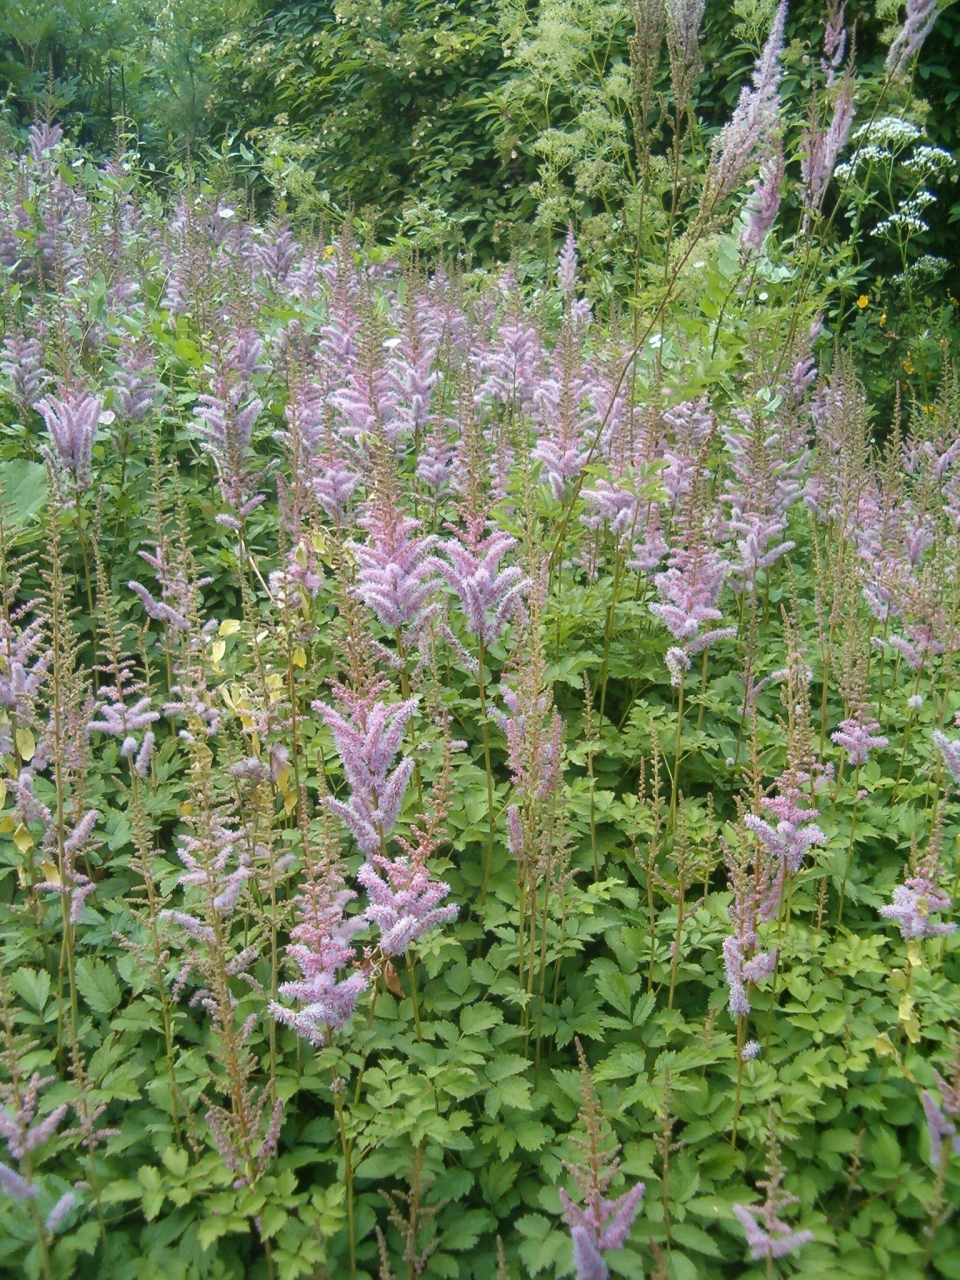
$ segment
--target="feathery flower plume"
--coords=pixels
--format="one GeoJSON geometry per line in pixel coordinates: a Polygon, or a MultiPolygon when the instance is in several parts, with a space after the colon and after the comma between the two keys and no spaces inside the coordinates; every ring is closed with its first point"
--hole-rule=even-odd
{"type": "Polygon", "coordinates": [[[444,424],[437,422],[426,436],[417,458],[416,474],[438,497],[450,489],[454,481],[454,477],[452,464],[457,452],[457,445],[447,438],[444,424]]]}
{"type": "Polygon", "coordinates": [[[798,1203],[798,1198],[783,1190],[782,1183],[786,1171],[780,1159],[780,1149],[771,1127],[766,1167],[767,1178],[758,1182],[758,1187],[766,1191],[765,1201],[759,1206],[732,1205],[732,1212],[744,1229],[752,1260],[783,1258],[814,1239],[809,1230],[795,1231],[779,1216],[786,1207],[798,1203]]]}
{"type": "Polygon", "coordinates": [[[17,1105],[12,1113],[0,1106],[0,1134],[14,1159],[22,1161],[23,1157],[50,1139],[59,1127],[69,1109],[67,1104],[61,1104],[40,1120],[36,1119],[38,1094],[41,1088],[50,1082],[51,1077],[43,1078],[36,1072],[21,1090],[16,1100],[17,1105]]]}
{"type": "Polygon", "coordinates": [[[836,0],[828,0],[826,20],[824,28],[822,66],[828,78],[828,84],[832,84],[836,70],[842,64],[847,44],[847,33],[845,23],[846,0],[837,5],[836,0]]]}
{"type": "Polygon", "coordinates": [[[16,1201],[23,1202],[36,1196],[40,1189],[34,1184],[29,1183],[19,1174],[4,1163],[0,1162],[0,1190],[16,1201]]]}
{"type": "Polygon", "coordinates": [[[508,618],[524,618],[523,594],[529,583],[518,566],[510,566],[502,570],[498,567],[503,557],[517,542],[512,536],[502,531],[496,530],[484,537],[485,520],[481,515],[467,518],[465,534],[453,529],[456,536],[441,543],[439,549],[447,559],[436,559],[437,568],[458,595],[467,629],[487,647],[496,640],[508,618]]]}
{"type": "Polygon", "coordinates": [[[558,265],[557,280],[566,304],[570,303],[574,297],[577,285],[578,263],[577,245],[572,223],[569,223],[567,233],[564,244],[558,256],[558,265]]]}
{"type": "Polygon", "coordinates": [[[809,224],[810,216],[819,211],[840,153],[847,141],[855,114],[854,79],[851,71],[843,78],[830,124],[825,131],[813,117],[803,135],[801,144],[803,152],[801,160],[802,196],[805,212],[805,226],[809,224]]]}
{"type": "Polygon", "coordinates": [[[949,1082],[934,1068],[933,1074],[941,1100],[939,1104],[929,1090],[923,1090],[921,1096],[927,1124],[930,1161],[935,1168],[941,1167],[944,1159],[944,1139],[948,1140],[946,1152],[960,1156],[960,1065],[960,1037],[955,1037],[953,1060],[951,1064],[951,1078],[949,1082]]]}
{"type": "Polygon", "coordinates": [[[666,658],[672,684],[679,686],[693,656],[720,640],[736,636],[736,627],[701,630],[703,622],[721,620],[722,612],[715,606],[731,564],[715,551],[702,546],[677,547],[671,555],[668,569],[654,577],[660,602],[649,606],[650,611],[661,618],[672,635],[683,644],[669,648],[666,658]]]}
{"type": "Polygon", "coordinates": [[[577,1162],[563,1162],[580,1190],[582,1204],[575,1203],[563,1188],[559,1188],[559,1198],[572,1239],[575,1280],[607,1280],[610,1273],[602,1254],[619,1250],[624,1247],[645,1191],[645,1183],[639,1182],[615,1199],[606,1198],[608,1189],[620,1172],[619,1143],[610,1143],[612,1135],[598,1104],[581,1044],[578,1038],[576,1044],[580,1065],[583,1102],[579,1118],[585,1133],[585,1138],[573,1137],[572,1142],[581,1155],[577,1162]]]}
{"type": "Polygon", "coordinates": [[[132,423],[141,422],[155,402],[159,389],[154,360],[149,352],[141,347],[125,347],[119,356],[115,378],[116,383],[113,405],[118,417],[132,423]]]}
{"type": "MultiPolygon", "coordinates": [[[[241,844],[245,834],[233,830],[224,823],[215,821],[206,837],[180,836],[176,852],[186,871],[179,876],[180,886],[192,886],[204,891],[214,910],[222,917],[230,917],[236,909],[242,887],[253,876],[249,852],[241,844]]],[[[190,918],[178,912],[177,922],[189,932],[193,932],[185,920],[190,918]]]]}
{"type": "Polygon", "coordinates": [[[9,380],[12,393],[19,405],[25,408],[36,405],[45,386],[51,377],[43,367],[43,352],[40,342],[35,338],[24,338],[10,331],[5,338],[0,353],[0,368],[9,380]]]}
{"type": "Polygon", "coordinates": [[[31,125],[28,134],[30,157],[34,164],[39,165],[48,161],[52,153],[63,140],[63,130],[61,125],[42,122],[31,125]]]}
{"type": "Polygon", "coordinates": [[[772,885],[771,866],[763,856],[751,870],[750,858],[743,849],[735,850],[728,847],[726,853],[728,879],[734,896],[728,911],[734,932],[723,940],[722,947],[725,975],[729,992],[728,1009],[735,1018],[746,1017],[751,1011],[746,985],[756,983],[773,974],[776,966],[777,948],[764,952],[759,950],[758,921],[771,919],[779,899],[778,885],[772,885]]]}
{"type": "Polygon", "coordinates": [[[741,245],[749,251],[760,252],[764,238],[775,222],[781,202],[781,189],[785,175],[785,163],[782,142],[778,139],[770,154],[761,161],[759,176],[754,181],[754,187],[745,207],[746,225],[741,234],[741,245]]]}
{"type": "Polygon", "coordinates": [[[358,871],[357,878],[367,892],[369,903],[364,913],[365,919],[376,925],[380,933],[380,948],[385,956],[401,955],[417,940],[433,929],[456,918],[459,908],[454,904],[440,906],[450,892],[450,886],[444,882],[432,881],[427,868],[421,861],[404,856],[392,860],[375,853],[358,871]]]}
{"type": "Polygon", "coordinates": [[[894,889],[892,903],[878,908],[882,917],[895,921],[904,940],[950,935],[957,930],[957,922],[939,921],[932,917],[952,910],[952,898],[939,888],[940,862],[938,840],[933,837],[930,848],[916,867],[914,873],[894,889]]]}
{"type": "Polygon", "coordinates": [[[514,405],[520,410],[530,404],[539,379],[544,354],[539,334],[535,326],[519,312],[507,316],[500,324],[494,344],[475,356],[478,372],[486,375],[476,392],[478,402],[486,395],[496,403],[514,405]]]}
{"type": "Polygon", "coordinates": [[[59,471],[69,476],[74,486],[80,491],[89,487],[92,479],[92,451],[103,406],[103,397],[90,395],[79,389],[65,390],[62,397],[52,396],[45,397],[37,405],[49,432],[54,463],[59,471]]]}
{"type": "Polygon", "coordinates": [[[904,21],[888,52],[885,64],[890,75],[898,75],[902,73],[913,56],[918,52],[932,30],[938,16],[938,8],[936,0],[906,0],[906,11],[904,21]]]}
{"type": "Polygon", "coordinates": [[[743,86],[738,104],[714,145],[704,185],[703,208],[709,213],[737,189],[747,168],[756,154],[768,148],[777,129],[780,104],[778,92],[783,70],[779,60],[782,51],[787,11],[787,0],[781,0],[773,20],[768,38],[752,75],[752,86],[743,86]]]}
{"type": "Polygon", "coordinates": [[[805,810],[796,808],[787,800],[780,798],[770,799],[764,798],[760,803],[773,810],[780,819],[775,828],[755,814],[747,814],[744,818],[745,825],[760,839],[770,854],[784,862],[790,873],[794,874],[799,870],[807,850],[815,845],[826,844],[826,836],[812,821],[818,814],[817,809],[805,810]]]}
{"type": "Polygon", "coordinates": [[[77,1203],[77,1194],[73,1191],[67,1191],[57,1201],[49,1213],[44,1223],[45,1230],[53,1236],[58,1232],[77,1203]]]}
{"type": "Polygon", "coordinates": [[[666,34],[670,66],[671,84],[678,115],[682,116],[689,108],[695,83],[701,67],[699,42],[701,25],[704,12],[704,0],[666,0],[666,34]]]}
{"type": "Polygon", "coordinates": [[[363,695],[354,694],[341,685],[333,685],[335,694],[348,714],[343,715],[322,701],[316,701],[311,704],[331,729],[351,793],[346,803],[327,796],[323,802],[329,810],[339,816],[353,834],[361,851],[369,857],[384,850],[384,841],[397,822],[406,789],[414,768],[413,758],[404,756],[392,771],[391,764],[400,749],[407,723],[417,707],[416,699],[389,704],[377,700],[389,686],[388,681],[379,681],[363,695]]]}
{"type": "MultiPolygon", "coordinates": [[[[955,1119],[948,1117],[928,1090],[923,1090],[921,1096],[926,1120],[931,1163],[935,1168],[941,1164],[944,1139],[949,1139],[949,1148],[955,1154],[960,1155],[960,1133],[955,1119]]],[[[945,1082],[938,1076],[942,1089],[945,1082]]],[[[949,1114],[953,1117],[960,1113],[955,1111],[949,1114]]]]}
{"type": "Polygon", "coordinates": [[[282,997],[298,1001],[300,1006],[294,1011],[273,1001],[270,1006],[272,1017],[295,1030],[301,1037],[318,1046],[328,1043],[332,1033],[343,1029],[352,1017],[357,1002],[369,983],[366,973],[361,970],[340,976],[357,954],[351,944],[352,935],[366,926],[363,915],[345,916],[345,907],[358,895],[345,887],[339,861],[327,858],[319,869],[308,864],[306,877],[297,894],[298,922],[291,931],[291,944],[285,953],[301,970],[301,979],[283,984],[277,989],[282,997]]]}
{"type": "Polygon", "coordinates": [[[831,734],[831,740],[846,751],[848,764],[856,766],[867,763],[870,751],[889,746],[889,739],[875,732],[880,726],[876,720],[860,714],[842,721],[838,730],[831,734]]]}
{"type": "Polygon", "coordinates": [[[939,730],[932,733],[931,738],[940,751],[949,772],[955,784],[960,785],[960,740],[951,740],[939,730]]]}
{"type": "Polygon", "coordinates": [[[357,562],[359,571],[355,593],[373,612],[381,623],[392,631],[418,631],[439,606],[430,603],[436,584],[436,562],[429,554],[436,542],[436,537],[413,537],[421,525],[418,520],[402,514],[398,509],[392,483],[376,490],[367,507],[367,514],[356,523],[369,534],[366,544],[351,542],[347,545],[357,562]]]}

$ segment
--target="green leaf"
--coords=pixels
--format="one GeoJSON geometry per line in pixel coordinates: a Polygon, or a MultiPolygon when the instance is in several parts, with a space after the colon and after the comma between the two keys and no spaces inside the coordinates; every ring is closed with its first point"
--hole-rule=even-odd
{"type": "Polygon", "coordinates": [[[230,1222],[227,1218],[219,1216],[208,1216],[201,1223],[197,1232],[197,1238],[202,1250],[206,1252],[213,1243],[231,1230],[230,1222]]]}
{"type": "Polygon", "coordinates": [[[514,1076],[526,1070],[530,1064],[526,1058],[513,1054],[501,1054],[486,1066],[485,1070],[488,1079],[494,1082],[499,1082],[510,1076],[514,1076]]]}
{"type": "Polygon", "coordinates": [[[524,1120],[514,1127],[514,1132],[517,1142],[522,1149],[529,1151],[538,1151],[553,1137],[553,1131],[539,1121],[529,1120],[524,1120]]]}
{"type": "Polygon", "coordinates": [[[704,1230],[691,1223],[682,1223],[674,1225],[673,1235],[683,1246],[712,1257],[722,1257],[721,1253],[714,1241],[704,1230]]]}
{"type": "Polygon", "coordinates": [[[181,1148],[177,1148],[171,1145],[167,1147],[162,1156],[163,1163],[174,1176],[181,1180],[186,1174],[189,1164],[189,1156],[187,1151],[181,1148]]]}
{"type": "Polygon", "coordinates": [[[515,1077],[503,1081],[496,1087],[503,1105],[526,1111],[531,1108],[530,1095],[530,1084],[526,1081],[515,1077]]]}
{"type": "Polygon", "coordinates": [[[444,1230],[442,1240],[443,1248],[456,1251],[473,1248],[483,1233],[494,1228],[497,1222],[491,1213],[483,1210],[459,1210],[453,1225],[444,1230]]]}
{"type": "Polygon", "coordinates": [[[77,986],[86,1003],[95,1012],[108,1015],[119,1004],[121,997],[121,990],[110,966],[103,960],[84,957],[76,963],[76,980],[77,986]]]}
{"type": "Polygon", "coordinates": [[[261,1238],[267,1239],[277,1234],[286,1222],[288,1214],[282,1207],[276,1204],[266,1204],[261,1216],[261,1238]]]}
{"type": "Polygon", "coordinates": [[[629,981],[626,976],[619,972],[613,971],[600,973],[596,980],[596,986],[600,996],[627,1018],[631,1017],[632,995],[629,981]]]}
{"type": "Polygon", "coordinates": [[[696,1265],[691,1259],[681,1252],[675,1250],[669,1255],[670,1275],[672,1280],[699,1280],[700,1274],[696,1265]]]}
{"type": "Polygon", "coordinates": [[[5,523],[13,529],[22,528],[34,521],[46,505],[47,497],[47,485],[46,468],[41,464],[24,459],[3,460],[0,466],[0,499],[5,523]]]}
{"type": "Polygon", "coordinates": [[[486,1031],[502,1023],[503,1019],[502,1011],[494,1005],[480,1003],[467,1006],[462,1010],[460,1018],[460,1027],[465,1035],[474,1035],[486,1031]]]}
{"type": "Polygon", "coordinates": [[[17,970],[10,979],[10,984],[15,992],[19,995],[33,1008],[42,1014],[50,991],[50,976],[46,970],[36,971],[25,967],[17,970]]]}
{"type": "Polygon", "coordinates": [[[142,1186],[136,1181],[132,1179],[117,1179],[107,1182],[103,1187],[101,1193],[102,1198],[105,1203],[118,1203],[129,1200],[139,1199],[143,1192],[142,1186]]]}
{"type": "Polygon", "coordinates": [[[197,368],[202,364],[202,356],[199,348],[195,342],[188,338],[180,338],[174,344],[173,350],[176,356],[192,367],[197,368]]]}

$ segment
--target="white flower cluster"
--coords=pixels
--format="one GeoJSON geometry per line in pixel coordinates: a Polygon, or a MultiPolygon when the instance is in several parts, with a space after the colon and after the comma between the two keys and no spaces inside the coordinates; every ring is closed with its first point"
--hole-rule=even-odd
{"type": "Polygon", "coordinates": [[[903,118],[896,116],[888,116],[876,121],[869,122],[858,129],[853,136],[853,141],[860,141],[864,139],[869,143],[897,147],[903,147],[921,136],[919,128],[903,118]]]}
{"type": "Polygon", "coordinates": [[[895,158],[894,153],[881,146],[873,144],[868,144],[856,150],[851,161],[838,164],[835,169],[835,175],[839,180],[844,181],[851,177],[857,168],[872,163],[878,164],[895,158]]]}
{"type": "Polygon", "coordinates": [[[913,233],[921,233],[929,230],[929,224],[922,219],[906,212],[899,210],[877,224],[874,229],[872,234],[876,236],[884,236],[901,230],[913,233]]]}
{"type": "Polygon", "coordinates": [[[923,145],[916,148],[912,155],[902,162],[904,168],[922,178],[938,174],[955,165],[955,159],[951,153],[941,148],[927,145],[923,145]]]}
{"type": "Polygon", "coordinates": [[[896,274],[893,278],[894,283],[902,285],[908,282],[918,282],[931,283],[942,276],[951,264],[947,258],[927,254],[923,255],[907,267],[906,272],[896,274]]]}
{"type": "Polygon", "coordinates": [[[922,189],[911,198],[902,202],[898,209],[874,228],[873,234],[879,236],[887,235],[900,229],[910,232],[921,232],[929,230],[929,224],[920,216],[923,210],[936,202],[936,197],[931,192],[922,189]]]}

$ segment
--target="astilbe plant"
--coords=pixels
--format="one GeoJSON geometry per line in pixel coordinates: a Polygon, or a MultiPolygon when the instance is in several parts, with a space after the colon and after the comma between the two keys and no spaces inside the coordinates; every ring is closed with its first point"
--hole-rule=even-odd
{"type": "Polygon", "coordinates": [[[571,1235],[574,1269],[577,1280],[606,1280],[610,1274],[603,1255],[623,1248],[645,1191],[645,1186],[641,1181],[615,1199],[608,1199],[607,1192],[620,1171],[619,1144],[612,1144],[604,1131],[604,1119],[595,1095],[585,1056],[578,1040],[576,1044],[579,1060],[583,1104],[579,1117],[586,1136],[574,1139],[580,1159],[566,1164],[578,1187],[582,1204],[574,1202],[562,1187],[559,1191],[560,1203],[571,1235]]]}
{"type": "Polygon", "coordinates": [[[765,1199],[760,1206],[734,1204],[733,1212],[744,1231],[751,1258],[755,1260],[766,1259],[769,1276],[773,1259],[785,1257],[812,1241],[813,1233],[807,1230],[795,1230],[779,1216],[784,1209],[798,1202],[798,1198],[785,1190],[782,1184],[786,1171],[781,1161],[780,1150],[771,1119],[766,1167],[767,1178],[758,1182],[758,1187],[765,1191],[765,1199]]]}
{"type": "MultiPolygon", "coordinates": [[[[730,1231],[770,1273],[803,1245],[808,1270],[885,1257],[891,1240],[946,1275],[956,1253],[957,1069],[942,1056],[956,1002],[958,516],[956,375],[926,408],[916,379],[891,422],[844,349],[848,288],[866,290],[845,222],[831,213],[851,121],[900,89],[857,71],[843,6],[829,6],[805,65],[811,97],[782,68],[798,66],[804,16],[757,10],[749,25],[761,55],[729,121],[704,145],[712,17],[699,3],[642,1],[629,16],[545,4],[517,36],[517,64],[584,65],[568,27],[592,22],[613,50],[632,28],[631,63],[604,62],[590,126],[628,100],[629,125],[609,135],[609,175],[629,152],[634,177],[609,198],[632,242],[629,271],[601,223],[582,148],[583,102],[567,71],[550,83],[551,253],[477,271],[384,253],[349,214],[331,244],[283,213],[255,226],[222,170],[160,196],[121,151],[100,168],[47,125],[0,167],[3,425],[0,530],[0,1134],[0,1247],[6,1267],[48,1279],[208,1272],[230,1277],[452,1275],[684,1273],[727,1280],[742,1270],[730,1231]],[[778,1112],[760,1204],[750,1203],[770,1101],[778,1112]],[[785,1185],[802,1157],[803,1224],[793,1225],[785,1185]]],[[[894,56],[898,76],[909,66],[932,10],[911,6],[894,56]]]]}

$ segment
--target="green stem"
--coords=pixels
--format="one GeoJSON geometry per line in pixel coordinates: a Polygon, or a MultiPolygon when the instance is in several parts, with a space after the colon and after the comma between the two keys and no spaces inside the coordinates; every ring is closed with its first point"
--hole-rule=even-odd
{"type": "Polygon", "coordinates": [[[408,953],[406,959],[407,968],[410,981],[411,998],[414,1016],[417,1040],[422,1043],[422,1035],[419,1012],[419,1008],[415,974],[415,962],[408,953]]]}
{"type": "Polygon", "coordinates": [[[492,866],[495,825],[494,790],[487,711],[484,670],[485,652],[484,642],[480,639],[478,661],[478,684],[488,807],[488,834],[480,901],[481,907],[485,904],[492,866]]]}

